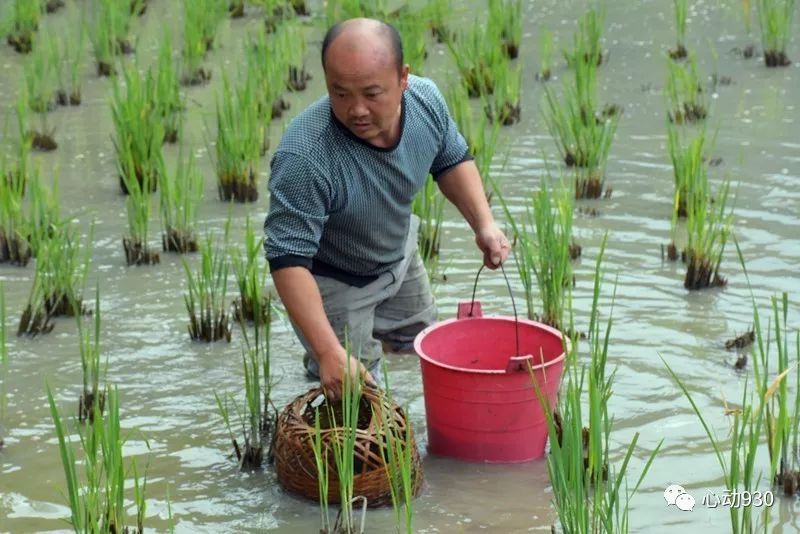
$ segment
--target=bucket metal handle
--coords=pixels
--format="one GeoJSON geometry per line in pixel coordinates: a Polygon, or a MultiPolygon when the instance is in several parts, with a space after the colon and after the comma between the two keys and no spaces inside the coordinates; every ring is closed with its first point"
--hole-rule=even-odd
{"type": "MultiPolygon", "coordinates": [[[[508,277],[501,262],[499,266],[504,277],[511,301],[515,322],[515,338],[516,348],[515,355],[508,363],[507,371],[515,370],[519,370],[520,364],[525,361],[529,361],[531,355],[520,356],[519,339],[519,321],[513,293],[508,277]]],[[[476,276],[473,288],[471,302],[469,307],[459,305],[458,318],[482,316],[481,302],[475,302],[475,298],[479,276],[486,265],[481,265],[476,276]],[[477,303],[477,310],[474,309],[477,303]]]]}

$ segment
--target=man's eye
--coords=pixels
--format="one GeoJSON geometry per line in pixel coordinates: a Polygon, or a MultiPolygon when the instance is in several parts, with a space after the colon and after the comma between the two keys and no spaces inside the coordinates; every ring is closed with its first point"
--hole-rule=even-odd
{"type": "Polygon", "coordinates": [[[378,96],[380,94],[378,93],[369,93],[365,95],[368,97],[366,98],[374,98],[378,96]]]}

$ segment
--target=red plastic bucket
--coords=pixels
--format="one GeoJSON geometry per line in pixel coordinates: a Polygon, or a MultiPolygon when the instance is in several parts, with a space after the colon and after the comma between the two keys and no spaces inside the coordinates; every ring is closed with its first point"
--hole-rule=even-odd
{"type": "Polygon", "coordinates": [[[548,434],[546,417],[536,393],[528,366],[529,361],[538,385],[552,407],[555,403],[569,341],[558,330],[534,321],[501,316],[482,316],[480,302],[474,301],[459,304],[458,317],[438,323],[420,332],[414,342],[415,349],[420,358],[426,414],[429,453],[469,461],[500,463],[526,462],[543,456],[548,434]]]}

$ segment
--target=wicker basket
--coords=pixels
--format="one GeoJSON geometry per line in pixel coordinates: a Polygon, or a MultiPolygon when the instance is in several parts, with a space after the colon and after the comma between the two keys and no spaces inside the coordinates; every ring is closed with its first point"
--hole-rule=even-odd
{"type": "MultiPolygon", "coordinates": [[[[388,400],[385,395],[371,388],[364,388],[359,413],[364,414],[365,408],[369,409],[365,417],[361,417],[356,434],[354,469],[354,496],[365,496],[369,507],[391,505],[391,489],[384,460],[381,451],[384,433],[382,428],[380,410],[389,410],[392,414],[392,419],[399,435],[404,437],[407,433],[413,448],[412,462],[413,494],[417,495],[422,485],[423,475],[422,467],[412,430],[401,408],[388,400]]],[[[287,406],[278,417],[272,451],[275,467],[280,484],[290,492],[319,502],[318,478],[312,443],[315,433],[313,416],[314,411],[309,405],[323,391],[317,387],[299,396],[287,406]]],[[[328,495],[330,503],[339,503],[339,489],[334,458],[330,453],[328,457],[329,488],[328,495]]],[[[340,435],[335,428],[322,429],[321,436],[322,442],[328,445],[327,450],[332,451],[331,441],[340,435]]],[[[326,410],[320,409],[321,416],[326,410]]]]}

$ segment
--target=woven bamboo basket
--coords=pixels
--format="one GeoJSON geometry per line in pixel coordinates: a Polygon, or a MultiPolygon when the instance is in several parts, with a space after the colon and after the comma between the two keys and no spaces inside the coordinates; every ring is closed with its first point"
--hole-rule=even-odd
{"type": "MultiPolygon", "coordinates": [[[[423,470],[413,433],[402,409],[383,394],[371,388],[365,388],[362,393],[356,436],[354,464],[354,496],[365,496],[369,507],[375,507],[391,505],[391,491],[388,473],[381,451],[384,435],[380,409],[389,411],[397,436],[408,436],[413,447],[412,468],[412,486],[414,497],[418,494],[423,482],[423,470]]],[[[314,500],[319,501],[318,477],[312,443],[315,434],[314,421],[314,410],[309,404],[323,392],[318,386],[299,396],[288,405],[278,417],[272,451],[276,471],[280,484],[289,492],[314,500]]],[[[332,452],[332,440],[342,438],[337,428],[325,428],[322,424],[321,438],[329,453],[327,458],[329,486],[328,497],[330,503],[339,503],[339,489],[335,463],[332,452]]],[[[321,419],[326,411],[320,406],[321,419]]]]}

